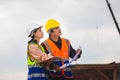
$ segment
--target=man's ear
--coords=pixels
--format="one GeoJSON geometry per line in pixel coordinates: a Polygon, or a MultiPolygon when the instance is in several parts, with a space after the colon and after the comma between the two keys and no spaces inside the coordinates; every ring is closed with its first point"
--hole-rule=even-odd
{"type": "Polygon", "coordinates": [[[48,35],[49,34],[53,33],[53,30],[55,29],[51,29],[48,31],[48,35]]]}

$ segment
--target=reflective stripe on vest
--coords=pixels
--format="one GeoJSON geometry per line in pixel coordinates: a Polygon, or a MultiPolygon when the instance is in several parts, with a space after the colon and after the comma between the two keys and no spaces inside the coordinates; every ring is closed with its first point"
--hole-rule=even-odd
{"type": "Polygon", "coordinates": [[[28,65],[28,80],[47,80],[47,76],[46,73],[47,73],[46,69],[41,66],[37,65],[28,65]]]}
{"type": "MultiPolygon", "coordinates": [[[[27,59],[28,65],[36,65],[37,63],[37,61],[36,60],[32,61],[29,56],[29,51],[27,51],[27,59]]],[[[40,45],[40,46],[37,44],[32,42],[32,44],[33,44],[38,47],[43,51],[41,52],[45,52],[44,48],[40,45]]],[[[29,44],[28,43],[28,45],[29,45],[29,44]]]]}
{"type": "Polygon", "coordinates": [[[47,79],[48,77],[47,72],[45,68],[39,65],[28,65],[28,73],[27,80],[49,80],[47,79]]]}
{"type": "Polygon", "coordinates": [[[37,77],[46,77],[45,73],[33,73],[30,75],[28,75],[28,78],[37,77]]]}

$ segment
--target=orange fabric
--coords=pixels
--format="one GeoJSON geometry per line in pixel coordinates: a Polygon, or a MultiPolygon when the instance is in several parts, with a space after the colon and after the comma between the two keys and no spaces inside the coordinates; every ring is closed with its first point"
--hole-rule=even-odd
{"type": "Polygon", "coordinates": [[[54,43],[49,39],[47,39],[47,42],[51,49],[53,57],[54,56],[59,57],[63,59],[68,59],[69,58],[68,47],[68,46],[65,39],[63,38],[61,38],[62,42],[62,46],[60,50],[58,47],[54,44],[56,43],[54,43]]]}
{"type": "MultiPolygon", "coordinates": [[[[69,51],[68,47],[69,49],[67,42],[66,44],[66,40],[63,38],[61,38],[62,42],[61,40],[62,44],[61,42],[62,46],[61,44],[61,49],[58,48],[54,42],[49,39],[46,40],[52,52],[52,54],[51,52],[52,56],[54,56],[59,57],[63,59],[62,64],[63,66],[64,64],[64,60],[68,60],[69,58],[69,51]]],[[[49,74],[54,77],[59,77],[63,75],[66,77],[67,77],[66,75],[64,71],[64,70],[63,68],[60,75],[49,74]]],[[[71,76],[67,78],[73,78],[73,76],[71,76]]],[[[47,50],[48,50],[48,49],[47,48],[47,50]]]]}

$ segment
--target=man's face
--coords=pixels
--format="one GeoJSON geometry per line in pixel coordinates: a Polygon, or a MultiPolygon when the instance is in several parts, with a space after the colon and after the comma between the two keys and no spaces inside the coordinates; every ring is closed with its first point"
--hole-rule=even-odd
{"type": "Polygon", "coordinates": [[[57,27],[53,29],[52,35],[56,36],[60,36],[62,33],[60,27],[57,27]]]}

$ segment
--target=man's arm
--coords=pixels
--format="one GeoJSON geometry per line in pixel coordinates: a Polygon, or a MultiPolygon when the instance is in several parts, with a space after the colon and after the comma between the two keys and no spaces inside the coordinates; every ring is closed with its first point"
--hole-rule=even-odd
{"type": "MultiPolygon", "coordinates": [[[[77,50],[73,49],[72,45],[70,45],[70,57],[73,58],[75,56],[79,49],[77,50]]],[[[78,58],[80,58],[82,53],[82,51],[81,49],[79,56],[78,54],[78,58]]]]}

